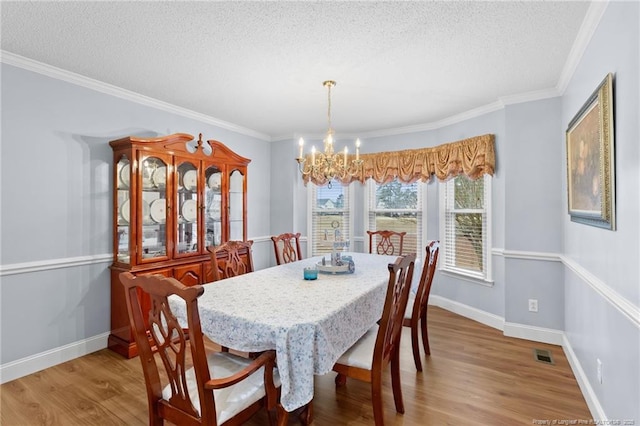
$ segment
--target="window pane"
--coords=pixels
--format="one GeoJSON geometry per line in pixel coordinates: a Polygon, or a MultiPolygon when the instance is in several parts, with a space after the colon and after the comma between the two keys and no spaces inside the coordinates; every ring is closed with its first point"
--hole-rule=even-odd
{"type": "Polygon", "coordinates": [[[484,179],[481,178],[474,181],[470,180],[465,175],[461,175],[455,178],[455,209],[482,209],[484,205],[483,201],[484,195],[484,179]]]}
{"type": "MultiPolygon", "coordinates": [[[[403,253],[421,253],[418,249],[418,242],[419,238],[418,233],[419,231],[418,212],[388,213],[382,213],[378,212],[373,215],[376,230],[392,230],[398,232],[406,232],[403,242],[403,253]]],[[[374,238],[372,242],[374,246],[379,242],[374,238]]]]}
{"type": "Polygon", "coordinates": [[[376,185],[375,204],[375,209],[418,209],[418,194],[417,183],[409,184],[403,184],[395,180],[383,185],[376,185]]]}
{"type": "Polygon", "coordinates": [[[455,214],[455,266],[461,268],[482,272],[483,268],[483,221],[482,214],[476,213],[470,214],[455,214]]]}
{"type": "Polygon", "coordinates": [[[325,187],[317,187],[315,202],[314,208],[321,209],[341,209],[345,208],[345,187],[337,185],[331,188],[325,187]]]}
{"type": "MultiPolygon", "coordinates": [[[[380,185],[370,180],[368,211],[368,230],[387,230],[399,232],[406,232],[403,243],[402,252],[407,253],[415,252],[420,258],[423,251],[420,247],[422,243],[422,192],[423,186],[418,182],[407,184],[396,180],[380,185]]],[[[370,245],[375,248],[380,241],[378,237],[374,236],[370,245]]],[[[391,240],[396,247],[399,243],[399,237],[396,241],[391,240]]]]}
{"type": "Polygon", "coordinates": [[[312,255],[317,255],[331,253],[334,241],[341,241],[350,240],[350,231],[348,187],[337,185],[331,188],[326,187],[317,187],[313,185],[312,210],[312,231],[310,236],[312,243],[312,255]]]}
{"type": "Polygon", "coordinates": [[[487,176],[473,181],[464,176],[459,176],[443,184],[442,199],[445,211],[443,218],[444,222],[444,243],[443,250],[444,268],[471,276],[486,278],[490,275],[488,261],[488,237],[487,210],[485,206],[490,204],[488,189],[490,189],[490,183],[487,176]]]}

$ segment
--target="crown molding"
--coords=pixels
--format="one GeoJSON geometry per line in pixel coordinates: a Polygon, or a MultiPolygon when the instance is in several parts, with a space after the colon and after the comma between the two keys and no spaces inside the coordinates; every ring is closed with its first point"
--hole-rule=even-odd
{"type": "Polygon", "coordinates": [[[460,113],[435,122],[409,126],[389,129],[383,129],[364,133],[359,137],[364,138],[369,138],[398,135],[403,134],[434,130],[484,115],[491,112],[497,111],[505,107],[501,101],[496,101],[489,104],[460,113]]]}
{"type": "Polygon", "coordinates": [[[564,93],[592,37],[596,30],[605,11],[609,4],[609,0],[602,0],[600,1],[592,1],[588,9],[577,36],[573,44],[570,52],[557,84],[556,89],[561,96],[564,93]]]}
{"type": "Polygon", "coordinates": [[[547,99],[561,96],[561,95],[556,88],[550,88],[513,95],[502,97],[501,96],[500,100],[505,106],[510,105],[547,99]]]}
{"type": "Polygon", "coordinates": [[[96,91],[143,105],[192,119],[241,134],[265,141],[271,141],[271,137],[266,134],[231,123],[200,113],[162,101],[131,91],[78,74],[30,59],[4,50],[0,50],[0,61],[6,64],[14,66],[96,91]]]}
{"type": "MultiPolygon", "coordinates": [[[[357,134],[341,134],[340,140],[359,137],[362,139],[391,136],[435,130],[503,109],[507,105],[515,104],[557,97],[563,95],[609,3],[609,0],[591,2],[565,64],[558,82],[554,88],[502,97],[497,101],[434,122],[395,128],[383,129],[357,134]]],[[[297,139],[299,134],[270,136],[266,134],[211,117],[185,108],[180,107],[80,75],[5,51],[0,49],[0,61],[15,66],[134,102],[193,119],[268,142],[277,142],[297,139]]],[[[325,135],[307,135],[309,139],[322,139],[325,135]]]]}

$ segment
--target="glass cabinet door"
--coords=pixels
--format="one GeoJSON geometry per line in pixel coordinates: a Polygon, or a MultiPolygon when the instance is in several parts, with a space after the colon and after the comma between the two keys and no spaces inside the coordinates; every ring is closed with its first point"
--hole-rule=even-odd
{"type": "Polygon", "coordinates": [[[205,171],[205,220],[204,218],[206,228],[205,237],[205,246],[214,246],[219,245],[222,241],[222,192],[221,188],[222,180],[222,172],[218,166],[208,166],[205,171]]]}
{"type": "Polygon", "coordinates": [[[148,156],[140,158],[140,187],[142,195],[139,199],[140,203],[139,207],[141,226],[141,257],[143,261],[163,257],[167,257],[167,230],[166,226],[167,218],[167,163],[159,157],[148,156]]]}
{"type": "Polygon", "coordinates": [[[194,163],[187,161],[177,164],[177,179],[176,204],[177,208],[176,237],[176,247],[178,256],[187,255],[198,252],[198,213],[199,209],[198,188],[198,168],[194,163]]]}
{"type": "Polygon", "coordinates": [[[231,172],[229,178],[229,225],[230,229],[229,240],[244,240],[244,181],[245,177],[241,171],[236,169],[231,172]]]}
{"type": "Polygon", "coordinates": [[[130,229],[131,213],[130,190],[131,171],[129,159],[123,156],[117,163],[116,168],[117,207],[116,215],[117,219],[117,254],[116,258],[118,262],[130,264],[130,229]]]}

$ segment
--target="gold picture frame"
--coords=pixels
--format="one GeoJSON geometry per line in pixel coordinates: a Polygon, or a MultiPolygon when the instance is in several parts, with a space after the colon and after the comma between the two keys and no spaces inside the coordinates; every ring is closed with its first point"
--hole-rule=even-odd
{"type": "Polygon", "coordinates": [[[613,75],[609,73],[568,125],[566,133],[568,212],[572,221],[608,229],[615,230],[615,176],[613,98],[613,75]]]}

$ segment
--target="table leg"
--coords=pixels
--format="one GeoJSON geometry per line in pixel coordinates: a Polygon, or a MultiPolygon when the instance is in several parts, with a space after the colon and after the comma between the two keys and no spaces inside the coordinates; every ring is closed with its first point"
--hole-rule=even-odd
{"type": "Polygon", "coordinates": [[[300,413],[299,417],[301,424],[306,426],[311,424],[313,420],[313,400],[312,400],[304,407],[300,413]]]}

